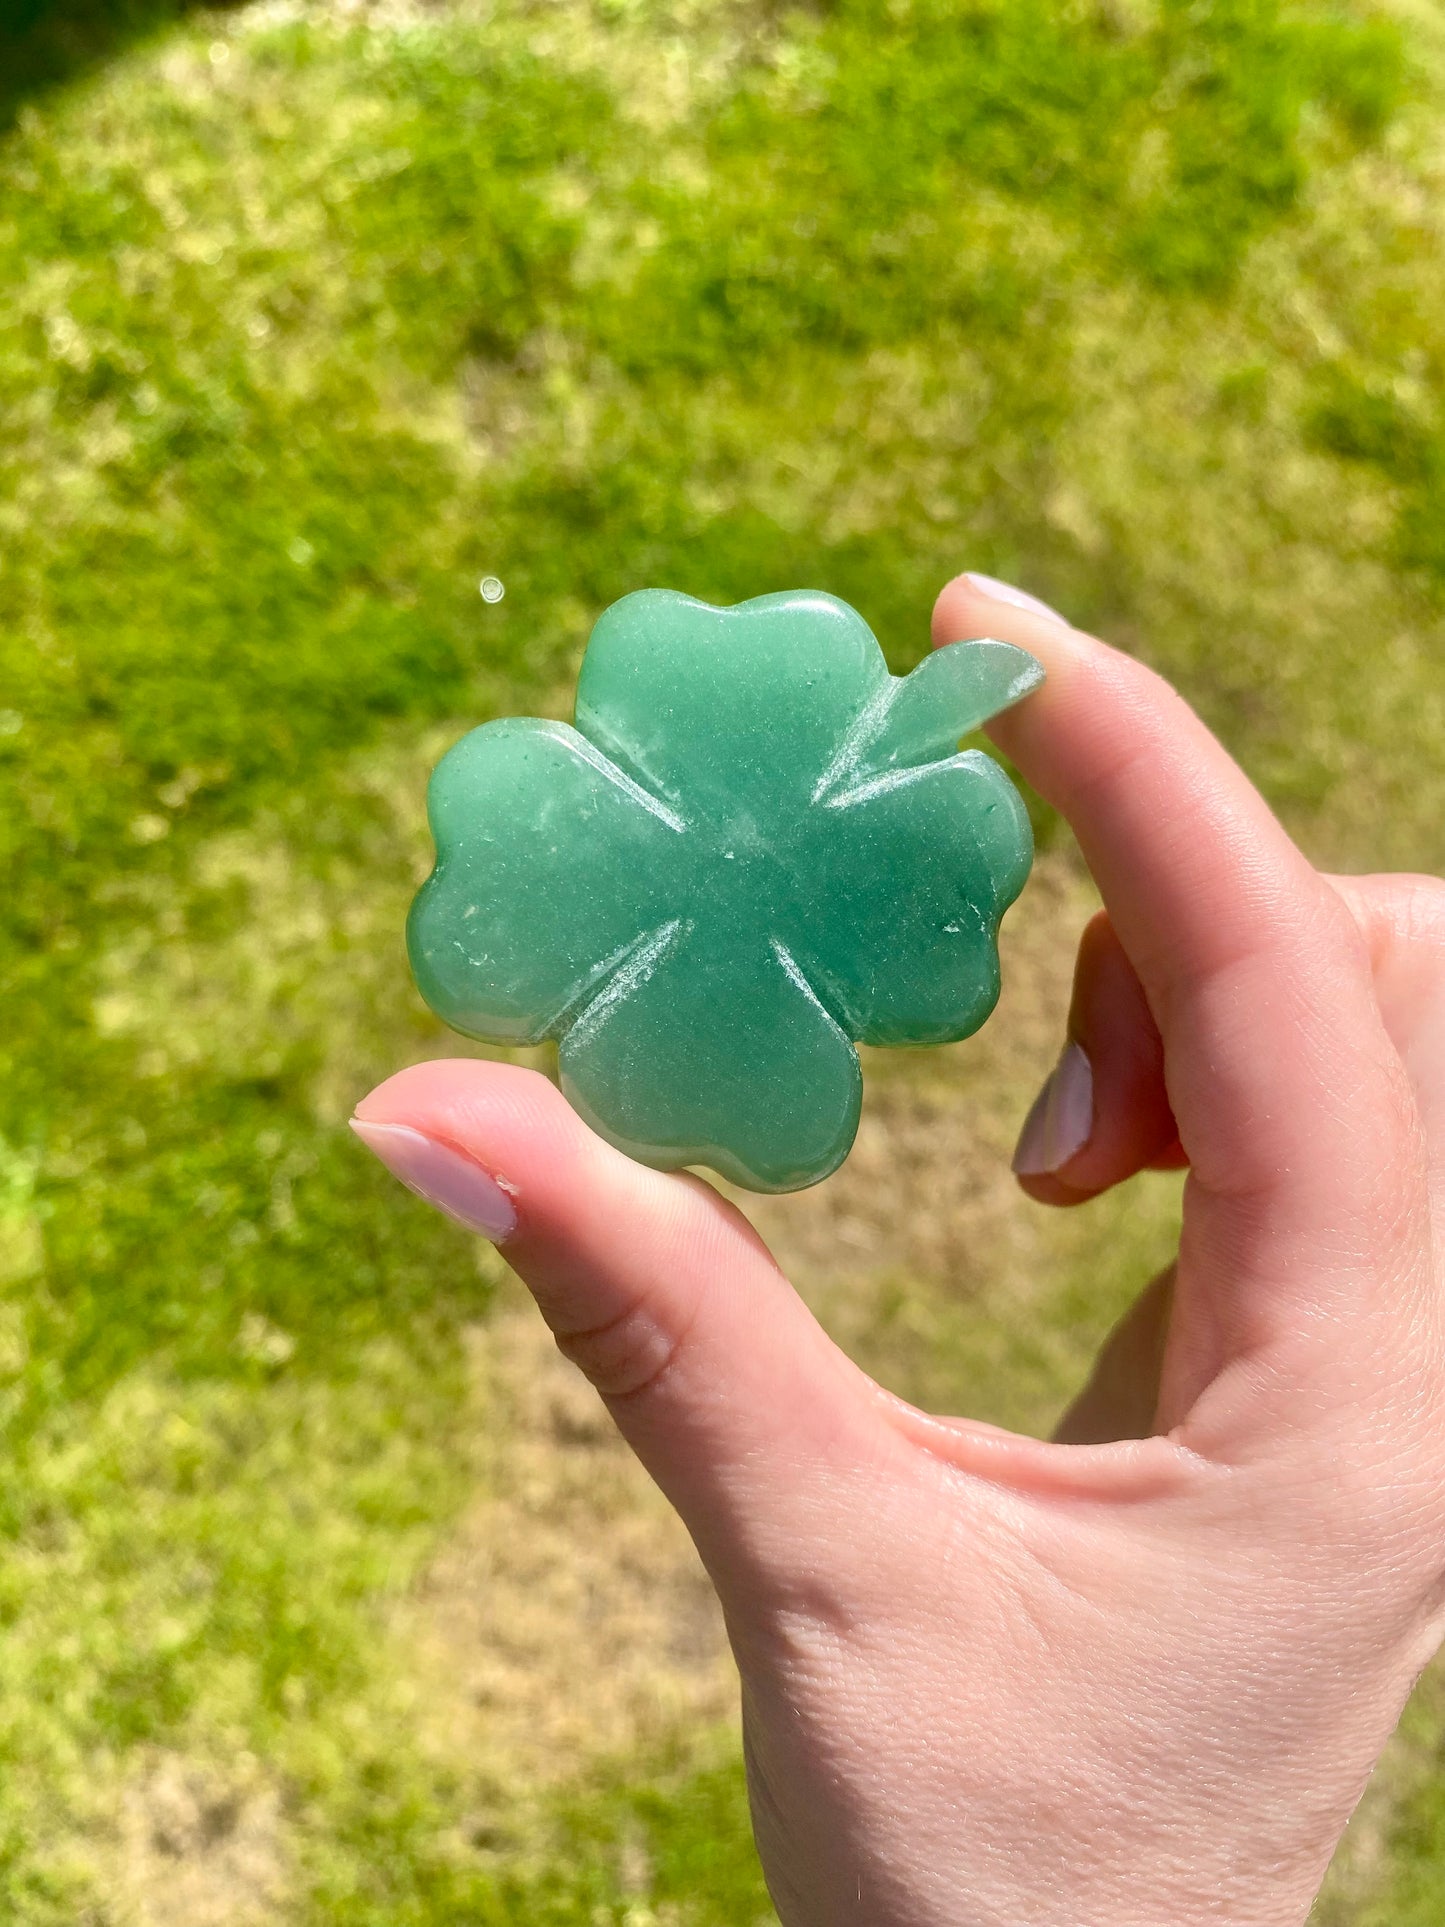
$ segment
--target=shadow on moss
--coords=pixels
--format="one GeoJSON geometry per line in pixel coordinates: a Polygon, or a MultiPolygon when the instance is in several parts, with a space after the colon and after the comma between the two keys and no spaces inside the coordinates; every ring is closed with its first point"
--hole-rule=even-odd
{"type": "Polygon", "coordinates": [[[1316,401],[1306,417],[1306,429],[1315,444],[1346,460],[1371,466],[1397,489],[1396,558],[1401,567],[1425,575],[1437,595],[1445,594],[1445,428],[1431,416],[1427,399],[1408,402],[1377,380],[1367,382],[1344,368],[1328,368],[1318,380],[1316,401]]]}
{"type": "MultiPolygon", "coordinates": [[[[72,79],[120,51],[123,47],[198,10],[198,0],[0,0],[0,134],[4,133],[29,95],[72,79]]],[[[231,10],[242,0],[213,0],[213,10],[231,10]]]]}

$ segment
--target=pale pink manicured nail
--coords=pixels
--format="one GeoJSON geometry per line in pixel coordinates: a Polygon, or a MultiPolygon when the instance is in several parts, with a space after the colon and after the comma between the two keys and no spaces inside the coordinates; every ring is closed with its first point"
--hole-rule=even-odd
{"type": "Polygon", "coordinates": [[[517,1214],[511,1199],[495,1180],[472,1160],[451,1147],[409,1126],[377,1123],[352,1118],[351,1129],[402,1183],[465,1227],[496,1243],[503,1243],[517,1228],[517,1214]]]}
{"type": "Polygon", "coordinates": [[[1093,1129],[1093,1080],[1090,1062],[1078,1043],[1069,1042],[1027,1116],[1011,1166],[1017,1176],[1056,1174],[1087,1142],[1093,1129]]]}
{"type": "Polygon", "coordinates": [[[966,572],[966,579],[982,594],[993,599],[1047,618],[1064,626],[1070,626],[1062,615],[1038,598],[1023,590],[981,572],[966,572]]]}

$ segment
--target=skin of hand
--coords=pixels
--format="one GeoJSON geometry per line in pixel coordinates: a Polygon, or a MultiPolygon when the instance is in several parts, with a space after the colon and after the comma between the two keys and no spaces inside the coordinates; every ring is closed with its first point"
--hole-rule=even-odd
{"type": "Polygon", "coordinates": [[[784,1927],[1193,1927],[1297,1927],[1416,1676],[1445,1629],[1445,886],[1426,877],[1325,878],[1310,865],[1215,738],[1158,676],[1000,584],[963,576],[938,599],[935,642],[988,633],[1032,651],[1048,681],[991,727],[998,745],[1072,825],[1107,906],[1081,941],[1067,1058],[1024,1133],[1021,1183],[1042,1202],[1072,1204],[1156,1164],[1188,1163],[1178,1261],[1122,1323],[1053,1443],[919,1411],[880,1389],[825,1336],[739,1213],[698,1178],[636,1166],[589,1133],[545,1078],[510,1066],[451,1060],[402,1071],[358,1107],[358,1132],[412,1188],[495,1239],[688,1527],[720,1595],[741,1676],[746,1755],[758,1846],[784,1927]]]}

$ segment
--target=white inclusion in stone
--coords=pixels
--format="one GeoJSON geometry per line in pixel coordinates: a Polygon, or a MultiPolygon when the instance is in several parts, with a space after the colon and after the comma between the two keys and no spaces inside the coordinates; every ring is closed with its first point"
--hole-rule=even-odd
{"type": "Polygon", "coordinates": [[[498,603],[504,598],[505,588],[500,578],[494,575],[488,575],[483,577],[480,583],[480,593],[484,601],[490,604],[498,603]]]}

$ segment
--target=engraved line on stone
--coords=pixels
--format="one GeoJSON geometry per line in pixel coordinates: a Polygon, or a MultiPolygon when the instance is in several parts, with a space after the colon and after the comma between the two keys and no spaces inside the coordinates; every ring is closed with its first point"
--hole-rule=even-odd
{"type": "Polygon", "coordinates": [[[822,1001],[813,985],[786,944],[779,938],[773,937],[768,940],[772,949],[784,972],[823,1016],[846,1036],[847,1032],[836,1016],[822,1001]]]}
{"type": "Polygon", "coordinates": [[[572,752],[675,832],[682,833],[690,827],[685,819],[619,767],[580,732],[572,731],[567,739],[572,752]]]}
{"type": "MultiPolygon", "coordinates": [[[[576,713],[576,733],[589,748],[605,759],[626,782],[635,782],[643,796],[649,796],[661,811],[676,803],[676,793],[647,766],[647,760],[633,743],[628,742],[594,709],[579,704],[576,713]],[[670,804],[662,802],[666,795],[670,804]]],[[[673,808],[677,829],[688,829],[688,821],[673,808]]]]}
{"type": "Polygon", "coordinates": [[[647,981],[669,951],[693,929],[692,919],[674,918],[638,940],[621,966],[578,1008],[569,1028],[574,1032],[582,1026],[594,1026],[600,1023],[614,1006],[647,981]]]}
{"type": "Polygon", "coordinates": [[[826,807],[833,809],[850,808],[884,793],[895,791],[944,771],[971,764],[982,756],[983,752],[971,751],[917,765],[890,770],[879,776],[868,779],[853,788],[827,798],[826,807]]]}
{"type": "Polygon", "coordinates": [[[822,802],[835,786],[851,778],[863,762],[867,749],[882,734],[887,718],[903,679],[890,677],[859,713],[847,729],[834,755],[815,786],[810,799],[815,803],[822,802]]]}
{"type": "Polygon", "coordinates": [[[555,1039],[564,1035],[607,987],[617,973],[656,932],[645,929],[617,947],[605,958],[591,967],[547,1022],[544,1035],[555,1039]]]}

